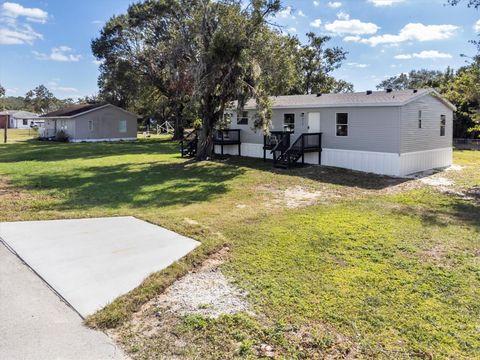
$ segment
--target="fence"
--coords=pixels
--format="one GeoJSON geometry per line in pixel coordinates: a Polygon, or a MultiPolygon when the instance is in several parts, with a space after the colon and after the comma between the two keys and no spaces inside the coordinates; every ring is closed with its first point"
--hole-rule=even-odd
{"type": "Polygon", "coordinates": [[[453,141],[453,145],[456,149],[471,150],[480,150],[480,139],[473,139],[455,138],[453,141]]]}

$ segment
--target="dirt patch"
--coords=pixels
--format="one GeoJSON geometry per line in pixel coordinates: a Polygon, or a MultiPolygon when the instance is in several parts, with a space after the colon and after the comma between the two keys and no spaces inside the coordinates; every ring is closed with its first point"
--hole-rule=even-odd
{"type": "Polygon", "coordinates": [[[341,194],[333,189],[323,188],[320,190],[310,190],[298,185],[285,189],[281,189],[265,186],[258,187],[256,191],[269,195],[270,200],[265,203],[267,207],[284,207],[291,209],[299,208],[314,205],[319,202],[336,198],[340,198],[341,194]]]}
{"type": "Polygon", "coordinates": [[[26,199],[35,198],[34,197],[24,192],[20,191],[13,186],[5,179],[4,178],[0,178],[0,200],[12,201],[13,200],[22,200],[26,199]]]}
{"type": "Polygon", "coordinates": [[[232,314],[242,312],[248,312],[248,307],[246,299],[246,294],[242,292],[227,280],[218,267],[223,263],[228,252],[228,247],[224,249],[209,259],[199,268],[191,272],[173,284],[162,294],[154,301],[154,305],[160,313],[167,312],[171,312],[179,316],[191,315],[193,314],[216,318],[224,314],[232,314]]]}

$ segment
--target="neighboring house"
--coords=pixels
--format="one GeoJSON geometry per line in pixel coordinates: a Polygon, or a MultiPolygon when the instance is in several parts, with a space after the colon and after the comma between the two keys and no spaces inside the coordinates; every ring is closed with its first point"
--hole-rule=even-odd
{"type": "Polygon", "coordinates": [[[41,116],[45,121],[45,126],[41,129],[40,138],[55,138],[60,131],[64,131],[71,142],[97,142],[104,141],[137,140],[137,115],[133,114],[118,107],[108,104],[88,104],[86,105],[74,105],[67,108],[49,113],[41,116]]]}
{"type": "Polygon", "coordinates": [[[400,176],[430,169],[446,167],[452,165],[452,131],[454,106],[432,89],[417,90],[364,92],[358,93],[305,95],[273,97],[273,116],[270,136],[264,136],[262,131],[254,129],[256,109],[254,101],[249,101],[240,115],[233,111],[228,112],[231,119],[230,130],[215,138],[215,151],[235,155],[241,150],[242,155],[253,157],[273,157],[271,150],[275,149],[276,164],[287,167],[289,162],[302,161],[313,164],[319,164],[387,175],[400,176]],[[222,136],[228,140],[238,137],[238,143],[231,145],[222,136]]]}
{"type": "Polygon", "coordinates": [[[0,128],[5,128],[5,122],[7,123],[9,128],[22,129],[28,129],[32,127],[38,127],[42,126],[44,121],[38,117],[38,115],[33,113],[19,110],[9,110],[0,112],[0,128]]]}

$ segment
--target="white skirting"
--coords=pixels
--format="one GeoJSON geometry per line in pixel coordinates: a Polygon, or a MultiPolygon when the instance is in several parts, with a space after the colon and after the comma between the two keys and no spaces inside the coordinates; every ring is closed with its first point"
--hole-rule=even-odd
{"type": "Polygon", "coordinates": [[[74,143],[87,142],[109,142],[128,141],[135,141],[138,139],[135,137],[131,138],[114,138],[94,139],[71,139],[68,141],[74,143]]]}
{"type": "MultiPolygon", "coordinates": [[[[397,176],[404,176],[416,172],[437,168],[449,167],[452,163],[452,148],[438,149],[404,154],[362,151],[324,148],[322,152],[321,164],[327,166],[337,167],[366,172],[384,175],[397,176]]],[[[259,158],[263,158],[263,144],[243,143],[241,145],[242,156],[259,158]]],[[[305,162],[311,164],[318,164],[318,153],[307,153],[305,156],[305,162]]],[[[231,155],[238,155],[238,145],[229,145],[224,147],[224,154],[231,155]]],[[[219,154],[221,150],[220,146],[216,145],[215,153],[219,154]]],[[[271,159],[272,155],[267,150],[267,158],[271,159]]]]}
{"type": "Polygon", "coordinates": [[[418,172],[432,169],[450,167],[453,163],[453,148],[442,148],[444,149],[439,149],[407,153],[401,154],[400,159],[400,175],[406,175],[418,172]]]}

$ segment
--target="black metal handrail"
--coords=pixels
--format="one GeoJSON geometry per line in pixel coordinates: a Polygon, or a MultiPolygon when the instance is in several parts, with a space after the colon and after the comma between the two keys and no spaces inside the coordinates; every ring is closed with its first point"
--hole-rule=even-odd
{"type": "Polygon", "coordinates": [[[194,156],[195,156],[197,148],[198,142],[198,130],[194,130],[184,136],[182,140],[180,140],[181,152],[181,156],[184,157],[185,155],[194,156]]]}
{"type": "Polygon", "coordinates": [[[274,156],[274,165],[279,161],[285,162],[288,167],[299,160],[298,159],[302,158],[302,163],[304,163],[304,157],[306,150],[307,152],[318,151],[319,153],[319,164],[321,163],[322,137],[322,133],[304,133],[299,136],[293,144],[278,157],[278,159],[274,156]]]}
{"type": "Polygon", "coordinates": [[[225,129],[221,130],[217,130],[214,134],[214,142],[219,143],[239,143],[240,141],[240,129],[225,129]]]}

